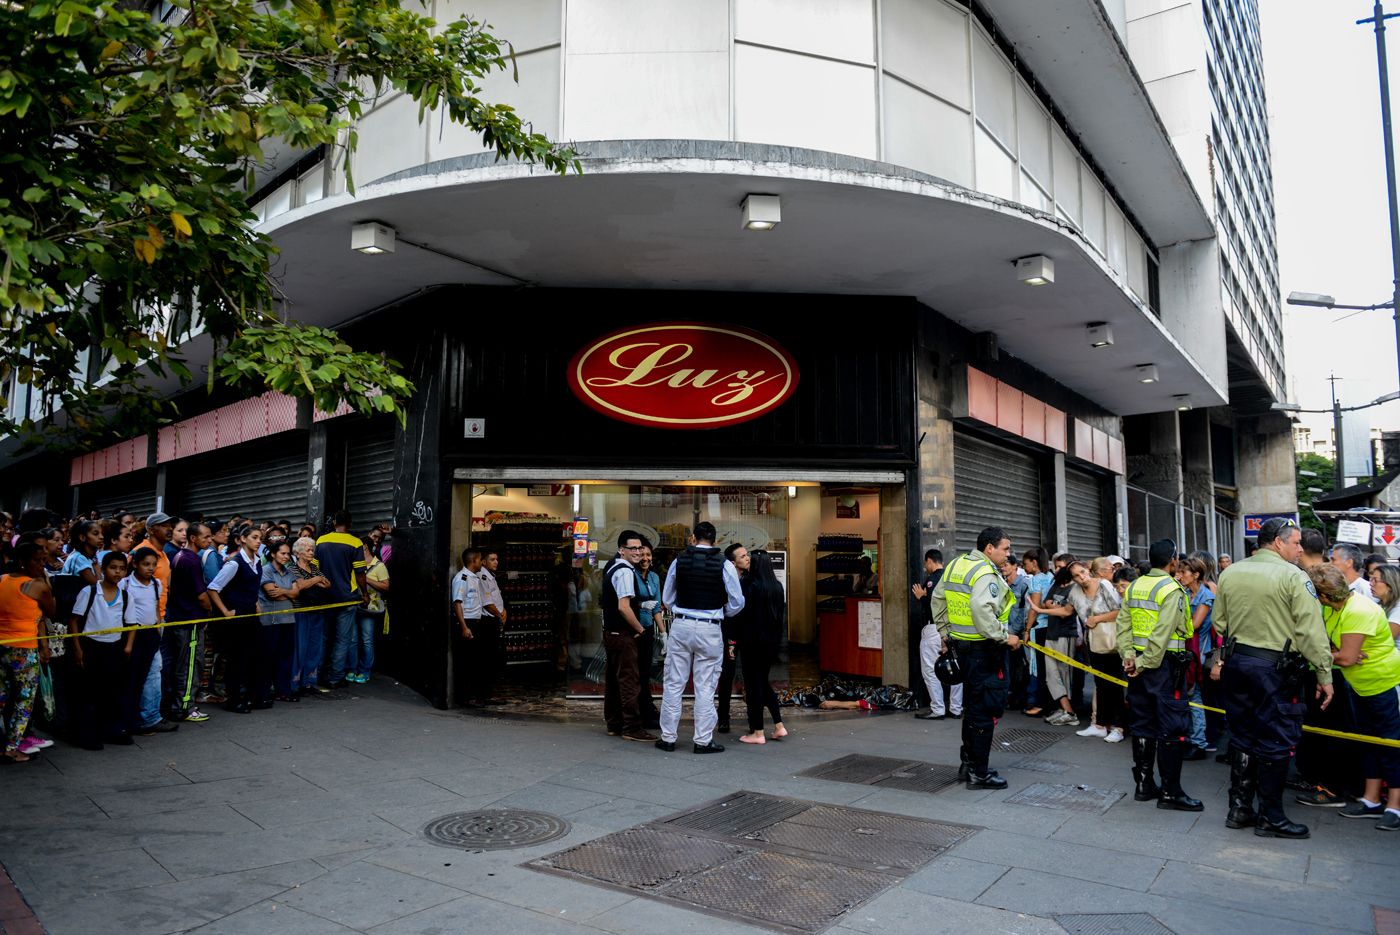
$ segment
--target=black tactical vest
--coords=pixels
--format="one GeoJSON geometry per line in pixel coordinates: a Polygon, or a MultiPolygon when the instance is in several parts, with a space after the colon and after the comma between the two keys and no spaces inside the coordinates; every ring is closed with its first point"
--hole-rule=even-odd
{"type": "Polygon", "coordinates": [[[723,608],[728,600],[723,577],[723,569],[726,559],[723,552],[716,548],[703,549],[691,545],[675,562],[675,573],[677,577],[677,607],[684,609],[709,610],[723,608]]]}

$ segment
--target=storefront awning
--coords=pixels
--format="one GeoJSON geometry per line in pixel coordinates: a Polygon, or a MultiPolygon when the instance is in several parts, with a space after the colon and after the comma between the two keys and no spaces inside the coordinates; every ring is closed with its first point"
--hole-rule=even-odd
{"type": "Polygon", "coordinates": [[[823,484],[873,485],[900,484],[905,483],[905,473],[899,470],[765,469],[724,470],[698,468],[676,469],[581,470],[567,467],[457,467],[452,475],[456,481],[543,481],[580,484],[599,483],[656,484],[675,485],[689,483],[749,484],[781,486],[823,484]]]}

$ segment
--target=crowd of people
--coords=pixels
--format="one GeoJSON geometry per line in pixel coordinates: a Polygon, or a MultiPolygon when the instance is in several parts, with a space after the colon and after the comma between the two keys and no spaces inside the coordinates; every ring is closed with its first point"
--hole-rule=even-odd
{"type": "MultiPolygon", "coordinates": [[[[1230,686],[1221,671],[1234,646],[1220,637],[1215,619],[1221,573],[1234,564],[1230,555],[1177,554],[1173,543],[1163,542],[1170,552],[1135,565],[1115,555],[1083,560],[1070,553],[1050,557],[1041,547],[1003,558],[997,571],[1010,596],[1000,606],[1006,633],[1015,637],[1004,642],[1010,682],[1005,707],[1058,726],[1079,726],[1086,715],[1089,722],[1076,735],[1115,744],[1135,735],[1130,726],[1133,703],[1119,682],[1142,674],[1124,668],[1135,651],[1122,643],[1123,626],[1167,580],[1178,585],[1184,618],[1167,653],[1181,664],[1178,697],[1192,704],[1181,728],[1181,760],[1215,760],[1249,772],[1249,758],[1239,748],[1218,752],[1223,737],[1243,734],[1246,725],[1231,725],[1221,710],[1230,707],[1230,686]],[[1110,677],[1092,679],[1092,700],[1085,705],[1086,672],[1065,658],[1110,677]],[[1140,578],[1145,587],[1129,594],[1140,578]]],[[[1385,556],[1341,541],[1330,548],[1321,531],[1280,525],[1285,535],[1267,547],[1306,574],[1292,579],[1305,600],[1291,612],[1316,616],[1316,624],[1280,649],[1240,652],[1277,662],[1315,637],[1332,666],[1312,665],[1291,696],[1304,725],[1400,741],[1400,569],[1385,556]]],[[[1374,819],[1380,830],[1400,830],[1400,750],[1388,746],[1304,733],[1298,742],[1273,752],[1288,774],[1285,782],[1300,805],[1338,809],[1344,817],[1374,819]]],[[[937,662],[953,641],[940,634],[931,600],[945,572],[942,553],[926,552],[924,581],[912,588],[924,607],[920,657],[931,706],[915,716],[924,719],[963,718],[963,684],[947,684],[937,662]]],[[[1270,832],[1279,837],[1306,836],[1307,830],[1277,812],[1270,819],[1270,832]]],[[[1271,595],[1235,598],[1235,617],[1241,616],[1241,603],[1266,605],[1271,595]]],[[[1135,748],[1135,773],[1151,778],[1151,766],[1135,748]]],[[[1144,784],[1139,779],[1137,798],[1151,798],[1144,784]]],[[[1178,789],[1179,801],[1199,805],[1178,789]]]]}
{"type": "Polygon", "coordinates": [[[242,715],[368,680],[374,661],[374,635],[387,625],[389,526],[377,526],[363,542],[352,534],[352,516],[343,510],[334,516],[332,530],[318,536],[315,525],[302,525],[293,536],[291,524],[233,515],[227,522],[197,514],[180,518],[158,511],[141,519],[126,511],[71,520],[33,508],[18,518],[0,512],[0,557],[6,565],[0,580],[0,708],[5,720],[4,763],[25,762],[59,739],[93,751],[210,719],[202,704],[242,715]]]}

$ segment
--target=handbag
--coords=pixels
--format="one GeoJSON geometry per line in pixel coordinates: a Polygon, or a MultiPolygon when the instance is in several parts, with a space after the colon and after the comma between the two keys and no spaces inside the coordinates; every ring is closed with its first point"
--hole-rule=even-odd
{"type": "Polygon", "coordinates": [[[52,674],[49,665],[41,662],[39,669],[39,682],[38,687],[45,721],[52,722],[56,713],[56,704],[52,674]]]}

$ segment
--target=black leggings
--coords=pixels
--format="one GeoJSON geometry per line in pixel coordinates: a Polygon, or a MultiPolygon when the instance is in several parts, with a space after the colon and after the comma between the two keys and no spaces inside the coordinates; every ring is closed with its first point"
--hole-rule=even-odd
{"type": "Polygon", "coordinates": [[[750,732],[763,730],[763,711],[766,706],[775,724],[781,723],[782,717],[776,695],[769,681],[769,672],[778,655],[778,646],[752,643],[745,643],[740,646],[739,656],[741,661],[750,732]]]}
{"type": "MultiPolygon", "coordinates": [[[[1094,678],[1094,689],[1097,700],[1097,725],[1106,729],[1124,726],[1124,687],[1104,679],[1094,678]]],[[[1090,651],[1090,664],[1092,668],[1118,678],[1124,678],[1122,660],[1117,653],[1099,653],[1090,651]]]]}

